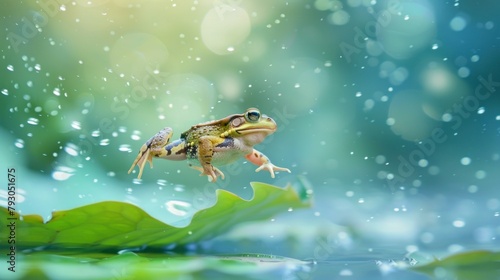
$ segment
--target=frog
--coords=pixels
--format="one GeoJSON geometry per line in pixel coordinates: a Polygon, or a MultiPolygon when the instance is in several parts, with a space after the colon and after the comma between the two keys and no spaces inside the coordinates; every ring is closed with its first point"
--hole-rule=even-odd
{"type": "Polygon", "coordinates": [[[277,124],[272,118],[262,113],[256,108],[250,108],[241,114],[233,114],[221,119],[201,123],[193,126],[181,134],[178,140],[170,141],[174,131],[169,127],[165,127],[143,144],[128,173],[129,175],[138,165],[139,169],[137,178],[141,179],[146,162],[153,168],[153,158],[157,158],[176,161],[188,160],[190,167],[201,172],[200,176],[207,175],[210,182],[216,182],[218,177],[225,178],[224,174],[217,166],[227,165],[239,159],[244,158],[258,167],[255,171],[267,170],[272,178],[275,178],[275,172],[283,171],[291,173],[290,169],[273,165],[269,158],[253,147],[260,143],[268,136],[274,133],[277,129],[277,124]]]}

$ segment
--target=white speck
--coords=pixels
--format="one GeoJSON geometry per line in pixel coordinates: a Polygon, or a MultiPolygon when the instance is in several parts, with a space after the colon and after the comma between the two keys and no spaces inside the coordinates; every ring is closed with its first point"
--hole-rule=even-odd
{"type": "Polygon", "coordinates": [[[342,269],[339,273],[340,276],[352,276],[353,274],[353,272],[351,270],[347,269],[342,269]]]}
{"type": "Polygon", "coordinates": [[[56,169],[52,174],[52,178],[59,181],[63,181],[69,179],[72,175],[73,177],[75,169],[68,167],[64,166],[60,166],[56,168],[56,169]]]}
{"type": "Polygon", "coordinates": [[[432,45],[432,50],[435,50],[439,48],[438,43],[437,45],[436,43],[432,45]]]}
{"type": "Polygon", "coordinates": [[[453,226],[459,228],[461,228],[465,226],[465,222],[462,220],[457,220],[453,221],[453,226]]]}
{"type": "Polygon", "coordinates": [[[469,76],[470,75],[470,71],[469,68],[465,67],[460,67],[458,70],[458,76],[462,78],[465,78],[469,76]]]}
{"type": "Polygon", "coordinates": [[[137,130],[134,130],[132,133],[131,138],[132,140],[136,140],[136,141],[141,139],[140,134],[141,136],[141,132],[137,130]]]}
{"type": "Polygon", "coordinates": [[[7,89],[2,89],[2,91],[1,91],[3,95],[8,96],[9,94],[7,89]]]}
{"type": "Polygon", "coordinates": [[[71,127],[77,130],[81,130],[81,123],[78,121],[74,121],[71,123],[71,127]]]}
{"type": "Polygon", "coordinates": [[[162,186],[166,186],[167,181],[163,179],[158,179],[157,182],[158,185],[162,186]]]}
{"type": "Polygon", "coordinates": [[[126,152],[131,152],[131,148],[130,145],[126,144],[123,144],[119,146],[119,151],[126,152]]]}
{"type": "Polygon", "coordinates": [[[99,145],[104,146],[105,146],[109,145],[110,141],[109,139],[102,139],[99,143],[99,145]]]}
{"type": "Polygon", "coordinates": [[[72,143],[68,143],[64,148],[65,152],[72,156],[77,156],[79,153],[79,147],[72,143]]]}
{"type": "Polygon", "coordinates": [[[359,203],[361,204],[365,202],[364,198],[359,198],[358,200],[358,204],[359,203]]]}
{"type": "Polygon", "coordinates": [[[440,168],[437,166],[430,166],[428,170],[429,174],[432,175],[436,175],[440,173],[440,168]]]}
{"type": "Polygon", "coordinates": [[[60,96],[60,89],[58,88],[56,88],[53,90],[53,94],[57,96],[60,96]]]}
{"type": "Polygon", "coordinates": [[[292,212],[293,210],[293,208],[291,206],[289,209],[288,207],[288,212],[292,212]]]}
{"type": "Polygon", "coordinates": [[[473,55],[470,60],[472,61],[470,62],[475,62],[479,61],[479,57],[480,59],[479,55],[473,55]]]}
{"type": "Polygon", "coordinates": [[[7,70],[12,71],[14,71],[14,69],[13,65],[8,65],[7,68],[7,70]]]}
{"type": "Polygon", "coordinates": [[[32,117],[28,119],[27,122],[28,124],[33,125],[38,125],[39,121],[37,118],[34,118],[32,117]]]}
{"type": "Polygon", "coordinates": [[[395,120],[394,118],[389,118],[386,120],[386,124],[390,126],[394,125],[396,121],[395,120]]]}
{"type": "Polygon", "coordinates": [[[463,17],[457,16],[450,21],[450,26],[453,31],[461,31],[465,28],[467,24],[466,20],[463,17]]]}
{"type": "Polygon", "coordinates": [[[378,164],[384,164],[386,161],[386,157],[383,155],[377,155],[375,158],[375,162],[378,164]]]}
{"type": "Polygon", "coordinates": [[[494,23],[491,21],[487,21],[485,24],[485,29],[490,30],[494,27],[494,23]]]}
{"type": "Polygon", "coordinates": [[[465,166],[470,164],[471,163],[471,159],[468,157],[463,157],[460,161],[462,165],[466,165],[465,166]]]}
{"type": "Polygon", "coordinates": [[[428,161],[425,159],[421,159],[418,161],[418,165],[421,167],[424,167],[428,166],[428,161]]]}
{"type": "Polygon", "coordinates": [[[405,21],[410,19],[409,15],[405,15],[404,18],[405,21]]]}
{"type": "Polygon", "coordinates": [[[98,130],[94,130],[93,132],[92,130],[91,136],[94,137],[99,137],[100,135],[100,131],[98,130]]]}
{"type": "Polygon", "coordinates": [[[300,88],[300,84],[298,83],[297,82],[294,86],[294,88],[300,88]]]}
{"type": "Polygon", "coordinates": [[[475,177],[478,179],[484,179],[486,176],[486,172],[482,170],[478,170],[475,174],[475,177]]]}
{"type": "Polygon", "coordinates": [[[232,46],[229,46],[227,49],[228,52],[232,52],[236,49],[232,46]]]}
{"type": "Polygon", "coordinates": [[[24,148],[24,140],[20,139],[17,139],[14,144],[17,148],[24,148]]]}
{"type": "Polygon", "coordinates": [[[450,122],[453,118],[453,117],[450,113],[446,113],[442,115],[442,121],[446,122],[450,122]]]}
{"type": "Polygon", "coordinates": [[[478,191],[478,187],[475,185],[470,185],[468,188],[468,192],[471,193],[476,193],[478,191]]]}
{"type": "Polygon", "coordinates": [[[66,9],[65,5],[61,5],[59,9],[62,11],[66,11],[66,9]]]}
{"type": "Polygon", "coordinates": [[[485,113],[485,108],[484,107],[480,107],[479,109],[478,107],[477,114],[481,114],[485,113]]]}

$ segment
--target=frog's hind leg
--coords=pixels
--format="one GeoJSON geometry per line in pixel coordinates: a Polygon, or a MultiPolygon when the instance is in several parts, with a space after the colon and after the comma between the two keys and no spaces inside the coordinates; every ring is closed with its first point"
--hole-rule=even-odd
{"type": "Polygon", "coordinates": [[[167,152],[164,148],[169,142],[172,135],[172,128],[166,127],[159,132],[147,141],[141,148],[137,156],[128,172],[129,175],[137,164],[139,167],[139,173],[137,178],[140,179],[142,175],[144,167],[147,160],[150,164],[151,168],[153,167],[152,158],[157,157],[166,156],[167,152]]]}
{"type": "Polygon", "coordinates": [[[189,163],[189,167],[190,167],[201,172],[200,175],[200,176],[204,175],[208,175],[208,180],[211,182],[215,182],[216,178],[219,176],[223,179],[225,178],[224,174],[221,170],[216,167],[212,165],[213,170],[213,174],[211,175],[205,174],[205,171],[203,167],[197,166],[190,164],[189,163]]]}
{"type": "Polygon", "coordinates": [[[205,175],[209,176],[209,180],[212,182],[216,181],[219,174],[224,180],[224,174],[218,169],[211,164],[214,153],[214,147],[221,142],[220,137],[208,136],[201,136],[198,142],[198,161],[200,162],[201,166],[199,170],[205,175]]]}

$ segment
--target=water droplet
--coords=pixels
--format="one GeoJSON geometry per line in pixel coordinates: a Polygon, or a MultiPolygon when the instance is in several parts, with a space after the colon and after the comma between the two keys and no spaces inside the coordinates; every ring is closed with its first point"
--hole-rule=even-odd
{"type": "Polygon", "coordinates": [[[471,163],[471,159],[468,157],[463,157],[460,161],[461,164],[465,166],[470,164],[471,163]]]}
{"type": "Polygon", "coordinates": [[[53,94],[57,96],[60,96],[61,92],[60,94],[60,89],[59,88],[55,88],[53,91],[53,94]]]}
{"type": "Polygon", "coordinates": [[[453,221],[453,226],[459,228],[461,228],[465,226],[465,222],[462,220],[457,220],[453,221]]]}
{"type": "Polygon", "coordinates": [[[288,212],[292,212],[293,210],[293,208],[291,206],[289,209],[288,207],[288,212]]]}
{"type": "Polygon", "coordinates": [[[187,202],[183,201],[173,200],[172,200],[165,202],[165,204],[166,210],[175,215],[179,216],[183,216],[187,215],[188,211],[186,210],[191,207],[191,204],[187,202]]]}
{"type": "Polygon", "coordinates": [[[359,198],[358,200],[358,204],[359,203],[361,204],[365,202],[364,198],[359,198]]]}
{"type": "Polygon", "coordinates": [[[486,176],[486,172],[483,170],[479,170],[475,173],[475,177],[478,179],[484,179],[486,176]]]}
{"type": "Polygon", "coordinates": [[[179,192],[184,192],[185,190],[184,186],[182,185],[178,185],[174,186],[174,191],[179,192]]]}
{"type": "Polygon", "coordinates": [[[98,130],[94,130],[93,132],[92,130],[91,136],[94,137],[99,137],[100,135],[100,131],[98,130]]]}
{"type": "Polygon", "coordinates": [[[7,70],[12,71],[14,71],[14,69],[13,65],[8,65],[7,68],[7,70]]]}
{"type": "Polygon", "coordinates": [[[102,139],[99,143],[99,145],[104,146],[108,146],[110,144],[110,140],[106,138],[107,139],[102,139]]]}
{"type": "Polygon", "coordinates": [[[126,152],[130,152],[132,151],[130,145],[126,144],[123,144],[119,146],[119,151],[126,152]]]}
{"type": "Polygon", "coordinates": [[[439,48],[438,43],[437,45],[436,43],[432,45],[432,50],[435,50],[439,48]]]}
{"type": "Polygon", "coordinates": [[[136,141],[141,139],[140,134],[141,136],[141,132],[137,130],[134,130],[132,133],[131,138],[132,140],[136,140],[136,141]]]}
{"type": "Polygon", "coordinates": [[[484,107],[480,107],[480,109],[479,107],[477,113],[480,114],[486,113],[485,112],[485,108],[484,107]]]}
{"type": "Polygon", "coordinates": [[[4,95],[8,96],[9,94],[7,89],[2,89],[2,91],[1,91],[3,95],[4,95]]]}
{"type": "Polygon", "coordinates": [[[76,145],[72,143],[68,143],[64,148],[64,151],[70,155],[73,156],[77,156],[79,153],[79,147],[76,145]]]}
{"type": "Polygon", "coordinates": [[[466,20],[463,17],[457,16],[450,21],[450,26],[453,31],[461,31],[465,28],[467,24],[466,20]]]}
{"type": "Polygon", "coordinates": [[[52,178],[59,181],[63,181],[69,179],[72,175],[73,177],[74,173],[75,169],[69,167],[63,166],[58,166],[52,174],[52,178]]]}
{"type": "Polygon", "coordinates": [[[342,269],[339,273],[340,276],[352,276],[353,274],[353,272],[351,270],[347,269],[342,269]]]}
{"type": "Polygon", "coordinates": [[[28,119],[27,122],[28,124],[33,125],[38,125],[39,121],[37,118],[34,118],[32,117],[28,119]]]}
{"type": "Polygon", "coordinates": [[[162,179],[158,179],[157,182],[158,185],[162,186],[166,186],[167,182],[166,180],[162,179]]]}
{"type": "Polygon", "coordinates": [[[17,148],[24,148],[24,140],[20,139],[17,139],[14,144],[17,148]]]}
{"type": "Polygon", "coordinates": [[[81,130],[81,123],[78,121],[74,121],[71,123],[71,127],[77,130],[81,130]]]}

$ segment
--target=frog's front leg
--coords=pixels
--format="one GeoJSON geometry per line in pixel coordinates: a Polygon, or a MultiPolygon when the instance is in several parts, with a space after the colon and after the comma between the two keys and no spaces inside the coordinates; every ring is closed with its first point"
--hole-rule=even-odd
{"type": "Polygon", "coordinates": [[[172,128],[166,127],[163,129],[147,141],[141,148],[137,156],[128,172],[130,174],[136,165],[139,166],[139,173],[137,178],[140,179],[145,165],[147,160],[149,162],[151,167],[153,167],[152,160],[153,157],[163,157],[167,155],[167,151],[164,147],[168,144],[172,135],[172,128]]]}
{"type": "Polygon", "coordinates": [[[270,173],[272,178],[276,178],[275,177],[274,171],[285,171],[289,173],[292,173],[289,169],[281,167],[276,166],[270,162],[269,158],[259,151],[255,149],[253,149],[252,153],[246,155],[246,159],[247,159],[254,164],[258,166],[260,166],[254,171],[258,172],[264,169],[268,170],[270,173]]]}
{"type": "Polygon", "coordinates": [[[210,182],[215,182],[220,175],[224,180],[224,174],[219,169],[215,167],[211,164],[214,152],[214,148],[220,141],[220,137],[210,136],[203,136],[199,138],[198,149],[198,160],[201,164],[201,168],[192,167],[202,172],[202,175],[208,175],[210,182]]]}

